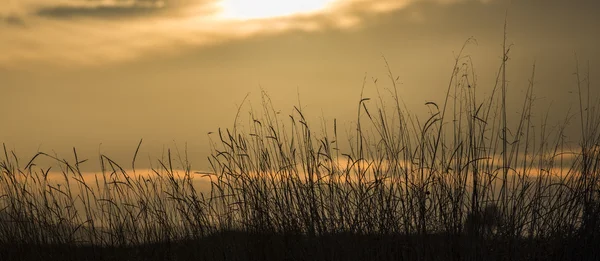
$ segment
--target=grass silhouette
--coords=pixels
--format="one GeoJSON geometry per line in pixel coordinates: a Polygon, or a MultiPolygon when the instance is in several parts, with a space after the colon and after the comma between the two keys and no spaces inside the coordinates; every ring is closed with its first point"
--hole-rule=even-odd
{"type": "MultiPolygon", "coordinates": [[[[3,260],[600,260],[597,244],[600,240],[600,145],[600,117],[590,101],[581,98],[589,95],[589,78],[581,79],[577,68],[580,97],[581,136],[577,150],[569,151],[565,146],[564,128],[569,124],[570,114],[562,125],[550,130],[544,120],[538,129],[532,128],[533,82],[535,69],[515,128],[510,128],[506,116],[506,64],[509,48],[504,44],[503,59],[493,91],[489,97],[479,97],[470,58],[461,54],[456,58],[443,104],[429,102],[430,116],[422,122],[407,111],[396,89],[397,79],[389,69],[390,95],[381,95],[372,100],[361,95],[357,105],[356,127],[345,141],[340,141],[336,122],[318,132],[311,128],[299,106],[291,115],[281,115],[272,107],[268,95],[264,94],[261,113],[251,112],[248,125],[219,130],[211,144],[210,173],[194,173],[184,157],[172,157],[170,151],[148,175],[136,175],[105,155],[100,155],[102,172],[92,181],[82,175],[76,149],[71,162],[40,151],[23,166],[15,154],[4,147],[4,157],[0,163],[0,254],[3,260]],[[48,178],[49,170],[35,165],[40,157],[52,158],[60,165],[63,176],[58,182],[48,178]],[[211,180],[211,191],[199,191],[194,182],[198,175],[211,180]]],[[[135,154],[131,166],[135,170],[135,154]]]]}

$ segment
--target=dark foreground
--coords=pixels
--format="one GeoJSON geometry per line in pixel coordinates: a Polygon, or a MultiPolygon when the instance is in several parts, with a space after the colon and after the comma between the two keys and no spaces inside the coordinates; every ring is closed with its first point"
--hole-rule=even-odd
{"type": "Polygon", "coordinates": [[[172,260],[600,260],[600,240],[576,235],[568,237],[563,236],[541,240],[527,239],[487,239],[471,240],[465,235],[437,235],[415,236],[386,235],[388,236],[339,234],[312,237],[295,235],[282,235],[258,233],[224,232],[202,239],[155,243],[136,246],[118,246],[103,247],[87,245],[43,245],[5,244],[0,246],[1,260],[172,260]]]}

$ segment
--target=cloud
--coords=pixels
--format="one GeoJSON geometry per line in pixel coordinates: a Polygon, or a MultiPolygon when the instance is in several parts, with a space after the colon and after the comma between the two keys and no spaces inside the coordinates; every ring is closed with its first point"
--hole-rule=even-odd
{"type": "Polygon", "coordinates": [[[275,34],[293,30],[313,31],[355,28],[374,15],[398,10],[419,2],[434,2],[440,4],[470,1],[482,2],[479,0],[332,0],[322,9],[310,13],[255,19],[236,19],[222,15],[227,10],[221,10],[220,0],[18,0],[6,5],[0,5],[0,49],[4,50],[5,55],[0,56],[0,67],[14,68],[27,67],[34,65],[56,65],[69,66],[94,65],[133,60],[151,53],[167,54],[171,52],[179,52],[187,47],[209,46],[227,41],[234,41],[258,35],[275,34]]]}
{"type": "Polygon", "coordinates": [[[73,18],[83,18],[88,17],[100,19],[127,16],[131,15],[138,16],[136,15],[156,14],[162,11],[170,11],[190,5],[201,4],[206,4],[215,0],[19,0],[0,5],[0,16],[12,15],[29,16],[39,16],[56,19],[73,18]]]}
{"type": "Polygon", "coordinates": [[[155,13],[165,7],[165,2],[158,0],[153,0],[107,1],[91,1],[81,1],[65,2],[69,4],[64,4],[40,8],[36,13],[37,15],[55,18],[91,17],[108,18],[127,16],[131,16],[146,15],[155,13]]]}
{"type": "Polygon", "coordinates": [[[7,25],[14,26],[23,26],[25,25],[25,21],[20,17],[15,15],[8,15],[6,16],[0,16],[0,23],[3,23],[7,25]]]}

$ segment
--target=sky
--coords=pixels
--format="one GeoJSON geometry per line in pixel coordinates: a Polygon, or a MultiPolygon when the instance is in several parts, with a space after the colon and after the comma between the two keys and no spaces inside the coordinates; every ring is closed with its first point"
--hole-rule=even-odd
{"type": "MultiPolygon", "coordinates": [[[[503,30],[506,17],[507,43],[512,45],[507,69],[509,110],[513,114],[521,104],[534,62],[536,66],[536,107],[542,112],[549,112],[549,123],[564,121],[567,111],[578,109],[575,72],[578,59],[581,71],[589,70],[593,92],[600,75],[600,5],[596,0],[318,0],[291,1],[259,0],[251,1],[217,0],[1,0],[0,13],[0,141],[26,161],[37,151],[55,153],[62,158],[72,159],[72,148],[77,148],[79,157],[91,159],[86,168],[91,171],[97,170],[99,164],[93,163],[100,153],[108,155],[118,162],[130,163],[140,138],[144,140],[138,158],[158,158],[166,148],[185,150],[185,146],[194,169],[208,169],[209,132],[232,127],[236,113],[247,95],[248,99],[240,111],[247,114],[250,108],[259,108],[261,91],[268,92],[275,108],[289,114],[298,103],[314,123],[335,118],[349,129],[354,119],[364,78],[368,79],[367,94],[372,96],[376,78],[380,88],[389,87],[385,58],[395,76],[399,77],[399,93],[415,115],[426,115],[425,101],[442,102],[456,55],[467,40],[472,38],[477,41],[466,46],[465,54],[471,55],[483,96],[493,86],[502,55],[503,30]]],[[[141,168],[150,166],[142,161],[141,168]]]]}

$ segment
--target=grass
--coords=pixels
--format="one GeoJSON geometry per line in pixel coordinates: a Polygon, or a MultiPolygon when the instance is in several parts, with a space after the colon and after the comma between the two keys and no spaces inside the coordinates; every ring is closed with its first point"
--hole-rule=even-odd
{"type": "Polygon", "coordinates": [[[506,65],[510,48],[504,44],[502,61],[492,93],[480,98],[470,57],[461,54],[456,58],[443,103],[428,102],[429,118],[420,119],[410,114],[397,91],[397,79],[388,67],[391,87],[374,98],[361,96],[357,104],[356,126],[345,135],[339,135],[336,121],[317,130],[313,129],[298,106],[291,115],[280,115],[272,106],[268,96],[263,93],[262,112],[250,112],[248,124],[218,131],[211,142],[210,173],[195,173],[184,155],[167,153],[148,174],[137,175],[135,169],[136,151],[128,171],[105,155],[100,155],[102,170],[94,179],[83,176],[80,166],[86,160],[80,160],[74,148],[71,162],[40,151],[25,164],[4,146],[4,157],[0,163],[0,255],[9,260],[426,260],[599,260],[600,218],[600,115],[589,99],[590,76],[581,76],[578,67],[576,75],[580,96],[579,116],[581,135],[574,149],[570,148],[563,131],[575,121],[573,115],[567,114],[563,124],[551,128],[543,116],[540,123],[533,120],[535,65],[518,119],[512,125],[506,117],[506,65]],[[35,165],[41,157],[51,158],[61,167],[61,180],[48,178],[51,169],[35,165]],[[210,179],[211,191],[199,191],[196,180],[210,179]]]}

